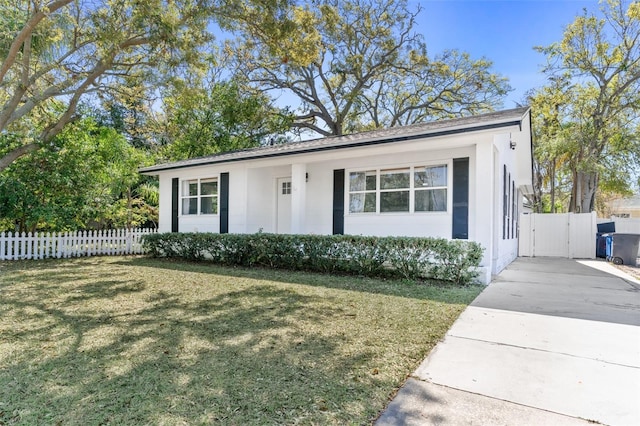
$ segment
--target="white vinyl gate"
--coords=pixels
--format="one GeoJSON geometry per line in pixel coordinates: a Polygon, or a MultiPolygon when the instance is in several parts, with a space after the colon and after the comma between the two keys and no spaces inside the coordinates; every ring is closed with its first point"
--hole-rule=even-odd
{"type": "Polygon", "coordinates": [[[539,257],[546,256],[550,257],[583,258],[594,259],[596,252],[596,243],[597,223],[596,212],[581,214],[568,213],[558,214],[522,214],[520,218],[519,251],[519,256],[530,257],[539,257]]]}

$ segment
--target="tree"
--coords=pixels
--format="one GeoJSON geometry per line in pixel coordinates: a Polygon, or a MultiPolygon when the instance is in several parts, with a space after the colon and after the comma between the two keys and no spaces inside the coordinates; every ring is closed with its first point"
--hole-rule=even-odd
{"type": "Polygon", "coordinates": [[[69,125],[45,147],[15,161],[0,176],[0,215],[6,228],[22,232],[75,230],[91,227],[102,227],[114,224],[122,226],[154,221],[153,195],[142,196],[144,188],[137,191],[141,195],[135,196],[142,177],[136,172],[139,167],[148,163],[146,154],[130,146],[125,138],[113,129],[99,127],[90,119],[83,119],[69,125]]]}
{"type": "Polygon", "coordinates": [[[177,73],[182,68],[201,63],[202,53],[199,49],[212,38],[207,28],[212,18],[225,25],[232,25],[239,30],[259,31],[259,38],[275,52],[278,48],[277,39],[288,39],[295,56],[303,59],[302,49],[309,49],[313,53],[313,43],[292,43],[297,26],[288,24],[290,10],[287,0],[220,1],[194,0],[100,0],[88,3],[69,0],[0,0],[2,24],[0,31],[0,134],[6,135],[3,140],[12,139],[13,145],[0,145],[0,172],[19,157],[44,147],[71,122],[78,118],[76,110],[81,100],[92,94],[111,93],[129,89],[141,94],[138,89],[143,81],[153,81],[154,76],[170,72],[177,73]]]}
{"type": "Polygon", "coordinates": [[[567,123],[564,114],[564,106],[568,101],[569,88],[565,80],[552,80],[549,85],[529,93],[529,102],[532,113],[532,126],[534,145],[534,193],[531,201],[535,212],[554,212],[566,210],[562,201],[558,202],[558,198],[565,199],[566,195],[564,190],[568,183],[570,154],[572,147],[571,139],[573,127],[571,123],[567,123]]]}
{"type": "Polygon", "coordinates": [[[547,55],[548,63],[544,72],[557,81],[564,81],[567,89],[564,100],[558,106],[562,124],[572,128],[566,140],[567,163],[571,172],[571,193],[569,212],[588,212],[594,209],[599,187],[605,182],[607,186],[615,185],[621,191],[628,190],[633,170],[637,170],[640,154],[636,127],[640,116],[640,2],[635,1],[628,4],[619,0],[608,0],[602,9],[603,19],[585,12],[566,28],[561,41],[538,49],[547,55]]]}
{"type": "Polygon", "coordinates": [[[171,141],[161,152],[172,161],[208,155],[219,152],[251,148],[267,143],[279,142],[277,134],[283,133],[290,128],[290,118],[287,112],[271,106],[269,100],[264,94],[255,92],[245,92],[235,81],[219,81],[211,80],[194,83],[192,79],[188,85],[183,82],[174,82],[175,86],[164,98],[165,139],[171,141]]]}
{"type": "Polygon", "coordinates": [[[127,80],[141,78],[148,67],[164,63],[174,65],[189,58],[195,48],[207,39],[206,16],[199,9],[199,3],[188,0],[166,3],[161,0],[139,2],[128,0],[118,0],[94,3],[89,7],[85,3],[68,0],[55,0],[48,3],[37,1],[2,2],[3,9],[12,12],[11,19],[16,32],[2,33],[3,45],[1,50],[0,85],[6,95],[0,97],[0,132],[19,134],[23,141],[18,147],[4,151],[0,163],[0,172],[20,156],[38,149],[59,134],[66,125],[77,118],[76,109],[81,99],[87,94],[115,90],[127,80]],[[36,121],[43,123],[35,126],[36,121]]]}
{"type": "Polygon", "coordinates": [[[358,105],[365,127],[379,128],[413,124],[440,118],[451,118],[490,111],[502,104],[502,99],[510,89],[505,78],[490,72],[492,63],[484,58],[472,60],[469,54],[455,50],[447,50],[430,60],[425,51],[419,52],[415,50],[394,69],[382,75],[379,81],[375,82],[370,90],[361,97],[358,105]]]}
{"type": "Polygon", "coordinates": [[[319,35],[320,53],[310,64],[300,64],[285,54],[277,55],[254,40],[247,40],[235,46],[238,58],[238,67],[255,87],[277,95],[284,93],[295,96],[302,104],[293,124],[294,128],[323,135],[338,135],[370,127],[394,126],[442,116],[456,116],[493,108],[509,89],[505,79],[490,72],[491,63],[483,59],[475,61],[465,54],[455,51],[446,52],[432,59],[428,58],[422,36],[414,32],[416,13],[409,10],[406,0],[311,0],[308,6],[314,11],[305,14],[304,25],[315,27],[319,35]]]}

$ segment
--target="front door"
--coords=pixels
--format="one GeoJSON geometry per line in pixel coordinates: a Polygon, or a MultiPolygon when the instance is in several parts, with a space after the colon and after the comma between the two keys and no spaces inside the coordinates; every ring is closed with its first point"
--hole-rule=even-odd
{"type": "Polygon", "coordinates": [[[291,177],[281,178],[277,179],[277,215],[276,232],[280,234],[286,234],[291,232],[291,189],[292,191],[291,177]]]}

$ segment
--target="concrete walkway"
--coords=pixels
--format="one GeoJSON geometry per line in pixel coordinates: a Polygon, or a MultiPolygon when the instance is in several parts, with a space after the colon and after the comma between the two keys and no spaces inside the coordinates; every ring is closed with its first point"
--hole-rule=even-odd
{"type": "Polygon", "coordinates": [[[519,258],[497,277],[462,314],[446,335],[403,387],[376,423],[377,426],[396,425],[466,424],[481,425],[588,425],[588,421],[612,425],[640,425],[640,283],[604,262],[546,258],[519,258]]]}

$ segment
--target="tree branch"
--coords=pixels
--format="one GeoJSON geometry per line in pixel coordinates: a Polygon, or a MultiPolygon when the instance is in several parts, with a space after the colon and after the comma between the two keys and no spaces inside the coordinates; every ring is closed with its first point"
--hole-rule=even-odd
{"type": "Polygon", "coordinates": [[[56,136],[63,129],[65,125],[72,121],[74,117],[77,105],[80,99],[90,85],[94,83],[96,79],[102,75],[110,67],[114,54],[112,54],[112,57],[104,60],[100,60],[86,79],[76,90],[68,105],[67,109],[54,125],[47,128],[41,134],[41,140],[45,142],[56,136]]]}
{"type": "Polygon", "coordinates": [[[8,71],[14,64],[20,48],[30,35],[31,36],[37,25],[47,16],[61,8],[71,3],[74,0],[57,0],[47,5],[41,10],[35,13],[34,13],[14,39],[0,67],[0,82],[2,82],[8,71]]]}
{"type": "Polygon", "coordinates": [[[5,169],[12,163],[19,158],[29,153],[39,150],[41,146],[35,143],[30,143],[19,147],[14,149],[5,155],[4,157],[0,158],[0,173],[5,169]]]}

